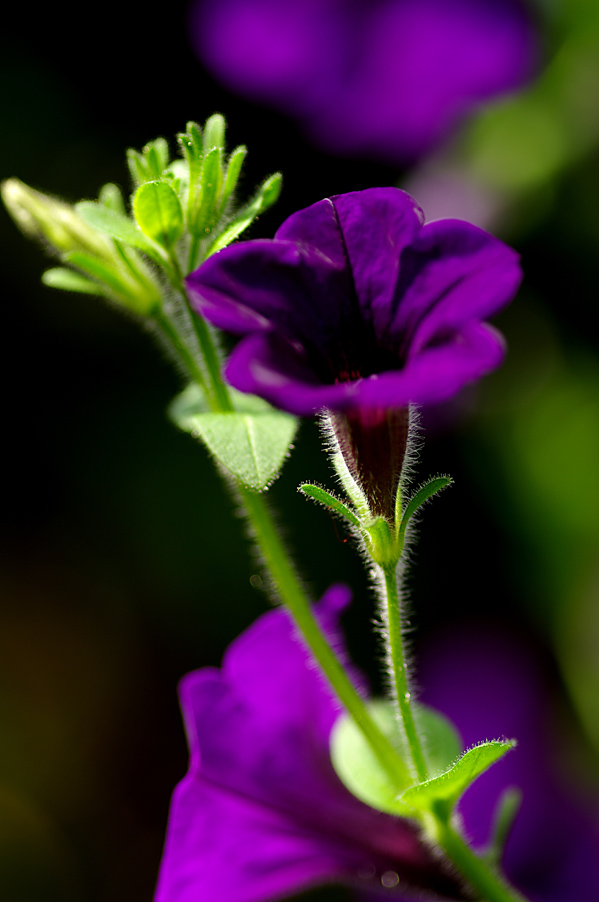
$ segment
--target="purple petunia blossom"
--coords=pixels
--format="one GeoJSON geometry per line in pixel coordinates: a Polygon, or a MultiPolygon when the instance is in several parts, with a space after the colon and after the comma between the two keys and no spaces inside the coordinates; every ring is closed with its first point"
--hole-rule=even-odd
{"type": "MultiPolygon", "coordinates": [[[[412,823],[371,809],[348,792],[333,771],[329,753],[329,736],[340,707],[299,639],[287,613],[282,608],[265,614],[228,648],[221,671],[210,667],[190,674],[182,681],[180,693],[190,748],[190,769],[174,792],[155,902],[259,902],[276,899],[319,883],[345,882],[366,890],[396,883],[398,895],[408,885],[433,890],[450,898],[462,898],[456,885],[421,841],[412,823]]],[[[316,609],[321,625],[344,657],[338,634],[338,617],[349,600],[349,590],[338,585],[327,592],[316,609]]]]}
{"type": "Polygon", "coordinates": [[[326,408],[336,411],[376,411],[447,400],[466,384],[497,368],[504,356],[503,339],[483,320],[497,313],[513,298],[522,276],[516,252],[486,232],[460,220],[441,220],[424,224],[423,213],[411,197],[397,188],[373,188],[323,200],[288,217],[272,240],[254,240],[233,245],[214,255],[186,279],[194,308],[218,327],[243,336],[228,362],[226,374],[233,387],[257,394],[294,414],[309,415],[326,408]]]}
{"type": "Polygon", "coordinates": [[[314,139],[329,151],[370,156],[394,162],[418,158],[447,137],[466,114],[488,99],[519,89],[530,77],[535,67],[536,43],[532,21],[521,0],[295,0],[289,4],[277,0],[196,0],[191,17],[192,41],[202,61],[213,74],[234,91],[273,106],[300,119],[314,139]]]}
{"type": "Polygon", "coordinates": [[[522,804],[506,845],[505,872],[532,902],[596,902],[598,892],[597,863],[599,859],[599,821],[596,789],[584,784],[580,770],[574,763],[574,773],[565,773],[563,712],[557,718],[542,678],[542,668],[528,645],[511,632],[460,626],[443,632],[435,642],[430,642],[422,657],[419,675],[423,686],[423,701],[441,710],[458,726],[466,748],[483,739],[503,735],[518,738],[518,748],[492,767],[470,787],[459,806],[467,835],[478,848],[488,841],[494,808],[503,789],[513,786],[522,790],[522,804]]]}

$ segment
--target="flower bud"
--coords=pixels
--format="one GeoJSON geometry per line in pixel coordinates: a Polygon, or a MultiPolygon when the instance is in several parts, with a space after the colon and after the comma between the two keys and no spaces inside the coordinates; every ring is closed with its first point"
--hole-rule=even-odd
{"type": "Polygon", "coordinates": [[[410,419],[410,408],[357,408],[344,412],[332,413],[330,418],[332,429],[342,457],[352,478],[364,494],[373,517],[382,517],[393,528],[395,524],[396,500],[408,444],[410,419]]]}
{"type": "Polygon", "coordinates": [[[14,221],[27,236],[44,240],[54,249],[62,254],[77,252],[90,253],[102,259],[110,259],[112,255],[109,240],[84,222],[71,205],[34,190],[15,177],[4,181],[0,187],[3,201],[14,221]]]}

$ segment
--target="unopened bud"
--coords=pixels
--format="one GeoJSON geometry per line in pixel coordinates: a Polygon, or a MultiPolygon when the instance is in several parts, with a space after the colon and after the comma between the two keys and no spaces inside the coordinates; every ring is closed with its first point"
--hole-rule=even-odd
{"type": "Polygon", "coordinates": [[[60,253],[83,252],[90,253],[102,259],[111,258],[111,248],[108,240],[85,223],[79,216],[71,205],[32,189],[18,179],[12,178],[3,182],[0,187],[3,201],[8,211],[19,228],[29,237],[45,240],[49,245],[60,253]]]}

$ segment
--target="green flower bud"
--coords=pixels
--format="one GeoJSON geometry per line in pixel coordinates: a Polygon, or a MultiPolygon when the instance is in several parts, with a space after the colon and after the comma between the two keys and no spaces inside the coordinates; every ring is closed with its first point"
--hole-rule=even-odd
{"type": "Polygon", "coordinates": [[[8,211],[19,228],[29,237],[45,240],[52,248],[62,254],[77,252],[89,253],[102,259],[111,259],[113,254],[109,240],[85,223],[72,206],[64,202],[34,190],[15,177],[3,182],[0,187],[2,198],[8,211]]]}

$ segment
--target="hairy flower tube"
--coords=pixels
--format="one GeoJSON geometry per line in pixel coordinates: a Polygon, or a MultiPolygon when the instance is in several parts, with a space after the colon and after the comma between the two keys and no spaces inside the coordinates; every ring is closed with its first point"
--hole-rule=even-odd
{"type": "MultiPolygon", "coordinates": [[[[229,360],[225,374],[235,388],[262,396],[274,405],[303,416],[327,409],[338,415],[333,422],[341,441],[357,456],[361,483],[393,484],[395,476],[381,480],[382,461],[395,461],[394,473],[401,465],[407,432],[405,418],[409,404],[423,405],[444,401],[500,364],[504,355],[503,339],[485,320],[497,313],[513,298],[521,279],[518,254],[498,239],[471,224],[454,219],[425,223],[422,211],[410,196],[397,188],[374,188],[325,199],[290,216],[271,240],[256,240],[234,245],[213,256],[187,278],[187,288],[195,309],[218,327],[243,336],[229,360]]],[[[390,488],[378,505],[386,515],[390,488]]]]}
{"type": "MultiPolygon", "coordinates": [[[[190,769],[173,796],[155,902],[195,902],[212,899],[222,902],[259,902],[280,898],[319,883],[344,882],[366,891],[395,886],[392,896],[414,887],[445,898],[463,898],[458,885],[423,842],[412,822],[373,810],[351,795],[338,778],[330,762],[329,735],[340,712],[339,705],[305,649],[286,611],[279,609],[264,615],[228,647],[222,670],[206,668],[183,678],[180,695],[190,748],[190,769]]],[[[344,658],[337,621],[350,596],[346,587],[333,586],[315,609],[321,625],[344,658]]]]}
{"type": "Polygon", "coordinates": [[[273,0],[196,0],[191,17],[192,42],[205,66],[230,89],[273,106],[300,119],[311,136],[328,151],[369,156],[394,162],[417,159],[447,137],[464,116],[486,100],[520,88],[534,71],[536,48],[534,26],[521,0],[296,0],[292,4],[273,0]]]}

